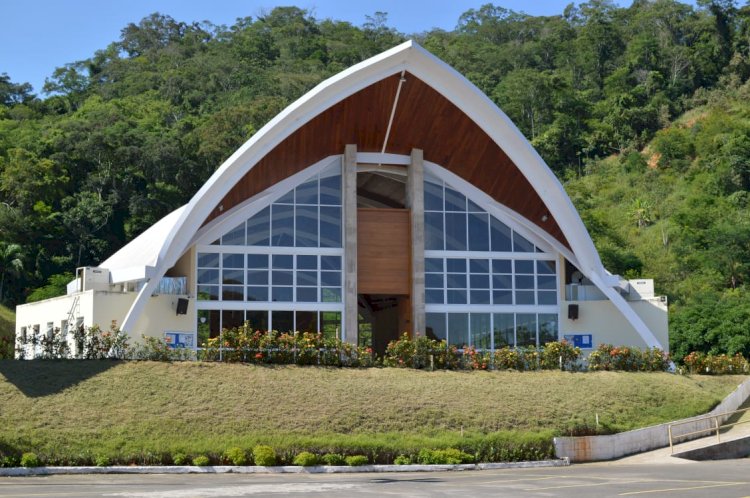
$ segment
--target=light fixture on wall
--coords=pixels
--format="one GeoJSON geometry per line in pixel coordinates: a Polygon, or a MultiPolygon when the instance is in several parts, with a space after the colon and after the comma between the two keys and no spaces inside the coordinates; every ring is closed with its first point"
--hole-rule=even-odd
{"type": "Polygon", "coordinates": [[[178,298],[177,300],[176,311],[176,315],[183,315],[187,314],[188,304],[189,303],[188,299],[184,298],[178,298]]]}

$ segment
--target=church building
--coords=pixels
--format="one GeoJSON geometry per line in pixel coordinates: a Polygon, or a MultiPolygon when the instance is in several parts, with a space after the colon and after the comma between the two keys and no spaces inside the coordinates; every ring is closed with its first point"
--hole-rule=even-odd
{"type": "Polygon", "coordinates": [[[470,81],[411,40],[327,79],[285,109],[229,157],[185,206],[173,211],[98,266],[80,268],[64,296],[18,306],[16,333],[24,337],[97,324],[105,329],[114,321],[136,341],[144,334],[164,339],[174,345],[195,348],[207,339],[248,321],[255,330],[315,331],[383,351],[387,343],[406,332],[482,349],[536,345],[565,338],[587,351],[601,343],[668,349],[667,299],[655,295],[652,279],[626,280],[605,270],[585,226],[558,179],[506,115],[470,81]]]}

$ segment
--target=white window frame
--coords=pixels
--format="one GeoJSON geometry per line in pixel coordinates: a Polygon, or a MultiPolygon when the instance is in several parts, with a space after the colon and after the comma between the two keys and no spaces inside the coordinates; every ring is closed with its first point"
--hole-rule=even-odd
{"type": "MultiPolygon", "coordinates": [[[[198,320],[198,311],[268,311],[268,329],[273,331],[272,311],[301,311],[338,312],[341,316],[338,338],[344,339],[344,290],[346,285],[343,229],[343,185],[341,212],[342,248],[321,247],[222,245],[211,244],[216,240],[265,208],[270,206],[280,198],[298,186],[325,172],[329,168],[343,168],[341,156],[330,156],[278,183],[237,206],[224,215],[214,223],[210,223],[196,234],[194,245],[196,256],[195,266],[196,276],[193,282],[193,295],[198,296],[197,268],[198,270],[198,253],[211,253],[219,255],[219,301],[196,300],[196,320],[198,320]],[[293,263],[291,271],[293,277],[291,301],[271,301],[273,288],[272,279],[272,262],[269,257],[268,301],[247,301],[247,265],[245,260],[242,290],[243,300],[222,300],[223,254],[241,254],[246,258],[248,254],[273,255],[292,255],[293,263]],[[318,275],[317,302],[297,302],[297,257],[301,255],[318,257],[317,270],[318,275]],[[337,256],[341,258],[341,300],[337,302],[322,302],[321,266],[320,256],[337,256]]],[[[223,318],[220,313],[219,331],[223,329],[223,318]]],[[[292,321],[296,329],[296,313],[292,321]]],[[[296,215],[292,218],[296,229],[296,215]]]]}
{"type": "MultiPolygon", "coordinates": [[[[472,347],[471,318],[472,313],[490,314],[491,350],[495,351],[495,314],[513,314],[514,348],[518,345],[517,328],[517,314],[536,314],[535,342],[539,347],[539,314],[557,315],[557,341],[560,337],[561,307],[562,298],[560,288],[561,274],[560,253],[554,246],[519,222],[519,215],[493,201],[483,192],[434,163],[425,163],[425,182],[436,181],[464,195],[482,209],[536,246],[541,252],[526,252],[506,251],[502,252],[478,251],[424,250],[424,257],[442,259],[465,259],[467,263],[466,271],[467,283],[467,303],[471,302],[470,259],[489,259],[503,259],[512,261],[511,290],[514,304],[445,304],[425,303],[425,313],[444,313],[446,335],[449,340],[448,313],[469,313],[468,328],[468,345],[472,347]],[[555,265],[555,290],[558,304],[552,305],[516,305],[516,261],[539,261],[552,261],[555,265]]],[[[443,297],[447,302],[448,280],[447,263],[443,263],[443,297]]],[[[535,303],[538,303],[538,272],[535,264],[533,276],[534,284],[533,290],[535,303]]],[[[491,300],[493,289],[491,283],[489,290],[491,300]]],[[[491,267],[488,274],[491,280],[493,275],[491,267]]],[[[446,213],[445,209],[441,211],[428,211],[446,213]]]]}

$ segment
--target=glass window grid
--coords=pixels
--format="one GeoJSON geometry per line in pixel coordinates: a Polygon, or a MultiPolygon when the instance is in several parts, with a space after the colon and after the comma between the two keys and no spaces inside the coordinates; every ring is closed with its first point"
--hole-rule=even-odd
{"type": "MultiPolygon", "coordinates": [[[[297,331],[299,332],[297,323],[299,318],[298,313],[316,313],[316,328],[315,332],[323,332],[326,324],[324,321],[324,314],[328,314],[327,318],[333,318],[333,315],[338,315],[337,320],[338,337],[343,340],[342,331],[343,310],[337,310],[333,311],[310,309],[276,309],[270,310],[265,308],[263,309],[225,309],[219,310],[217,317],[219,321],[219,330],[224,331],[224,323],[223,312],[227,312],[241,313],[245,320],[249,319],[248,312],[261,312],[266,314],[265,320],[268,325],[268,331],[275,330],[282,333],[297,331]],[[273,314],[280,311],[287,311],[293,313],[293,331],[281,330],[276,330],[273,323],[273,314]]],[[[207,310],[199,310],[198,317],[199,323],[201,318],[206,314],[199,311],[209,311],[207,310]]]]}
{"type": "Polygon", "coordinates": [[[230,246],[247,246],[248,236],[247,231],[252,229],[256,222],[256,218],[268,217],[268,236],[261,239],[266,243],[260,244],[252,244],[251,247],[326,247],[341,248],[343,243],[342,220],[341,187],[342,175],[319,175],[299,185],[282,196],[270,205],[270,211],[265,208],[225,233],[215,241],[213,245],[230,246]],[[338,226],[338,234],[336,244],[322,244],[322,234],[326,219],[330,219],[334,209],[338,211],[335,222],[338,226]],[[276,227],[283,227],[279,220],[274,221],[274,212],[288,212],[292,220],[284,219],[291,222],[290,230],[292,235],[287,234],[280,240],[274,240],[274,233],[275,223],[280,223],[276,227]],[[316,226],[314,230],[298,231],[298,219],[311,208],[315,208],[316,226]],[[328,184],[331,178],[336,178],[339,186],[338,196],[324,193],[321,187],[321,180],[328,184]],[[313,182],[315,187],[317,202],[313,203],[310,194],[310,186],[313,182]],[[317,239],[315,244],[309,243],[311,235],[317,239]]]}
{"type": "Polygon", "coordinates": [[[430,232],[431,224],[430,219],[438,220],[442,227],[443,234],[441,247],[426,247],[428,250],[445,251],[453,251],[512,252],[516,254],[532,254],[542,252],[534,244],[501,221],[495,218],[462,194],[439,180],[429,179],[424,182],[427,199],[425,207],[425,239],[428,246],[434,238],[430,232]],[[511,236],[507,249],[492,247],[492,219],[510,232],[511,236]],[[464,240],[449,239],[448,235],[451,231],[455,231],[454,236],[463,231],[464,240]],[[476,232],[479,228],[478,223],[484,226],[485,233],[476,232]],[[463,215],[462,223],[453,223],[461,217],[457,215],[463,215]],[[437,209],[438,205],[442,205],[442,209],[437,209]]]}
{"type": "Polygon", "coordinates": [[[559,313],[531,312],[526,313],[500,312],[490,310],[484,311],[459,312],[443,311],[427,311],[427,315],[441,315],[442,325],[446,337],[438,339],[444,339],[450,344],[461,348],[462,344],[455,344],[451,335],[451,322],[456,323],[462,320],[451,320],[451,314],[454,318],[460,315],[468,315],[466,332],[459,332],[460,336],[467,336],[468,340],[465,346],[474,347],[478,350],[495,350],[507,346],[513,348],[524,346],[519,344],[518,329],[520,321],[519,316],[529,316],[535,319],[535,347],[541,347],[546,342],[558,340],[559,336],[559,313]],[[498,336],[502,335],[502,331],[495,328],[507,317],[513,317],[513,342],[509,344],[499,344],[498,336]],[[487,342],[480,330],[472,330],[475,321],[485,322],[489,314],[489,330],[490,348],[483,347],[477,342],[487,342]],[[544,325],[549,325],[551,317],[555,324],[554,330],[548,330],[544,325]],[[476,339],[474,332],[481,332],[476,339]]]}
{"type": "MultiPolygon", "coordinates": [[[[457,304],[533,306],[554,306],[558,304],[557,295],[558,285],[557,274],[539,273],[543,265],[556,265],[555,259],[519,259],[517,254],[511,255],[507,253],[481,253],[481,256],[457,256],[441,251],[440,255],[425,254],[426,259],[441,260],[443,271],[425,271],[425,288],[428,305],[452,305],[457,304]],[[449,260],[466,260],[466,270],[462,272],[448,266],[449,260]],[[511,274],[494,267],[493,261],[511,261],[511,274]],[[518,299],[518,292],[533,292],[534,302],[523,303],[518,299]],[[548,278],[554,278],[553,288],[540,288],[540,282],[544,282],[548,278]],[[501,301],[499,292],[511,292],[511,302],[501,301]],[[467,296],[465,301],[451,299],[451,295],[458,296],[461,291],[467,296]],[[477,262],[489,261],[489,269],[480,268],[477,262]],[[519,262],[529,262],[532,270],[526,270],[519,262]],[[501,277],[509,282],[509,286],[503,287],[501,279],[493,277],[501,277]],[[489,281],[487,287],[483,287],[485,275],[489,281]],[[546,302],[541,303],[542,293],[547,296],[546,302]],[[472,282],[482,282],[481,286],[472,286],[472,282]],[[490,303],[487,299],[484,290],[488,291],[490,303]],[[521,287],[517,286],[518,281],[526,284],[521,287]],[[441,292],[443,297],[442,301],[437,299],[441,292]],[[442,286],[434,285],[438,282],[442,282],[442,286]],[[466,285],[460,285],[463,281],[466,285]]],[[[426,265],[427,269],[432,265],[426,265]]]]}
{"type": "MultiPolygon", "coordinates": [[[[343,258],[343,254],[319,254],[301,253],[291,254],[271,253],[242,253],[218,252],[218,267],[197,267],[197,288],[200,301],[241,301],[257,303],[268,302],[303,303],[338,303],[342,301],[343,291],[343,269],[323,268],[322,258],[343,258]],[[239,254],[244,257],[244,268],[224,267],[224,263],[232,259],[225,256],[239,254]],[[249,256],[266,256],[267,263],[265,268],[249,263],[249,256]],[[267,289],[267,300],[247,299],[257,290],[262,287],[267,289]],[[217,284],[200,282],[202,272],[206,275],[216,275],[208,272],[218,272],[217,284]],[[201,292],[214,291],[215,299],[200,299],[201,292]],[[310,257],[315,258],[315,270],[308,264],[298,265],[304,257],[308,262],[310,257]],[[316,285],[298,282],[315,274],[316,285]],[[263,284],[251,281],[251,273],[253,281],[259,277],[267,283],[263,284]],[[314,299],[310,299],[312,289],[316,289],[314,299]],[[284,263],[287,257],[291,259],[291,265],[284,263]],[[286,276],[291,276],[291,281],[285,280],[286,276]],[[237,298],[230,298],[238,293],[237,298]],[[231,281],[225,279],[232,277],[231,281]]],[[[199,251],[198,260],[209,260],[213,252],[199,251]]],[[[343,261],[337,267],[342,268],[343,261]]]]}

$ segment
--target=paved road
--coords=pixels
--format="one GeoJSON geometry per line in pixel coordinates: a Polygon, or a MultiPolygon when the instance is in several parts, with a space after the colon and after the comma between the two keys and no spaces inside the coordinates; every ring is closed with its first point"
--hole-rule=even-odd
{"type": "Polygon", "coordinates": [[[573,497],[580,498],[612,496],[750,498],[750,460],[730,460],[719,462],[706,462],[683,465],[641,465],[597,464],[577,465],[565,468],[399,474],[231,475],[121,475],[99,476],[57,476],[26,478],[0,478],[0,497],[138,497],[163,498],[273,496],[367,497],[398,496],[424,497],[459,496],[485,497],[494,496],[527,497],[573,497]]]}

